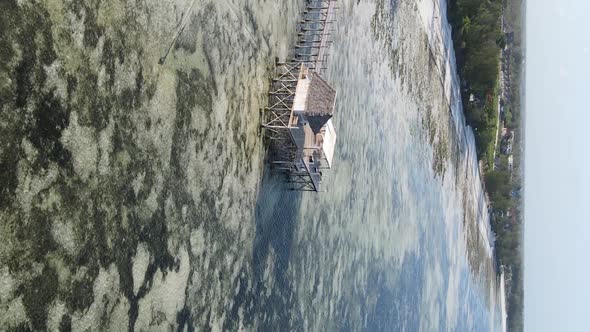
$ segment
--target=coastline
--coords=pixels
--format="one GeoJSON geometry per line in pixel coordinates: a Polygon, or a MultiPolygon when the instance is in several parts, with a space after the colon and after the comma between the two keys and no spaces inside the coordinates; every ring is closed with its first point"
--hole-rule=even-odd
{"type": "Polygon", "coordinates": [[[502,291],[505,327],[518,330],[522,329],[522,273],[523,261],[522,252],[513,248],[521,248],[523,229],[522,202],[523,171],[521,157],[524,150],[523,132],[524,124],[524,100],[525,70],[524,66],[525,52],[525,41],[526,1],[506,1],[495,4],[487,4],[465,10],[464,1],[459,0],[451,1],[449,20],[457,32],[454,36],[461,62],[456,64],[461,70],[461,78],[465,79],[462,85],[466,94],[471,94],[464,114],[468,121],[476,127],[478,154],[482,183],[490,212],[490,231],[495,263],[502,273],[503,287],[502,291]],[[494,87],[490,86],[494,74],[490,64],[498,60],[497,76],[494,87]],[[499,32],[492,20],[497,17],[499,24],[499,32]],[[500,57],[495,59],[495,47],[500,57]],[[481,37],[484,43],[476,39],[481,37]]]}
{"type": "Polygon", "coordinates": [[[418,6],[423,25],[427,35],[431,51],[439,56],[434,56],[437,69],[441,78],[441,83],[445,92],[454,123],[455,133],[458,138],[463,138],[463,142],[468,146],[466,162],[467,169],[471,169],[472,175],[481,186],[480,190],[473,193],[479,203],[478,213],[480,217],[477,226],[481,236],[489,242],[486,251],[489,257],[493,257],[494,238],[492,234],[489,213],[490,202],[486,193],[482,170],[477,159],[473,129],[465,123],[461,94],[459,83],[460,79],[458,74],[450,24],[445,20],[439,18],[447,18],[446,0],[422,0],[418,2],[418,6]]]}

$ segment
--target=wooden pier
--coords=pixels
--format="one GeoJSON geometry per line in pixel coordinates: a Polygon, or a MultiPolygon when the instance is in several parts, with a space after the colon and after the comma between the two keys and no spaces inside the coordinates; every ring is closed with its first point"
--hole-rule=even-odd
{"type": "Polygon", "coordinates": [[[307,3],[297,27],[297,39],[291,59],[284,62],[277,62],[269,94],[269,104],[262,117],[262,125],[265,129],[265,135],[269,143],[270,153],[270,162],[274,169],[285,173],[293,190],[319,192],[324,170],[331,168],[336,138],[336,133],[331,120],[334,111],[336,92],[321,76],[327,67],[331,38],[336,11],[336,0],[312,0],[307,3]]]}

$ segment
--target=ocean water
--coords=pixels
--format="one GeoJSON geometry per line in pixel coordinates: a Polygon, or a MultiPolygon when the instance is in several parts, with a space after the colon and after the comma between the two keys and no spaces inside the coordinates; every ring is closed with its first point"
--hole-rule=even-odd
{"type": "Polygon", "coordinates": [[[334,170],[328,175],[327,194],[301,194],[282,192],[271,176],[265,178],[257,207],[257,223],[261,225],[254,254],[266,257],[266,270],[260,287],[273,286],[268,301],[288,315],[262,319],[262,326],[301,326],[306,330],[344,330],[469,331],[502,330],[502,317],[493,265],[486,205],[479,177],[472,133],[469,128],[464,127],[449,28],[445,22],[439,23],[437,17],[445,17],[444,4],[416,1],[344,3],[327,76],[338,92],[337,110],[334,118],[339,137],[334,170]]]}
{"type": "Polygon", "coordinates": [[[338,136],[334,168],[328,175],[323,194],[288,191],[281,177],[264,166],[265,149],[259,124],[275,56],[284,60],[289,54],[302,1],[223,0],[165,1],[86,1],[78,3],[56,0],[37,4],[27,1],[8,1],[2,15],[15,20],[4,41],[14,52],[3,60],[1,96],[13,94],[17,97],[3,99],[1,121],[2,191],[0,211],[0,328],[97,330],[313,330],[485,331],[502,329],[501,298],[493,260],[492,237],[470,129],[465,127],[444,0],[341,1],[326,78],[338,91],[335,120],[338,136]]]}

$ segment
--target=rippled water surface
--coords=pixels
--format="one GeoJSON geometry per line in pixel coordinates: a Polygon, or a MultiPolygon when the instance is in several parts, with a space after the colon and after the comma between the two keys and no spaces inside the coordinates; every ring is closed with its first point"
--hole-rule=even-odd
{"type": "Polygon", "coordinates": [[[334,166],[325,183],[328,192],[318,194],[287,191],[280,177],[263,166],[265,149],[258,123],[275,57],[285,59],[289,54],[302,1],[223,0],[209,1],[51,1],[40,4],[6,1],[2,16],[11,28],[1,42],[9,51],[0,69],[2,77],[1,154],[0,325],[3,329],[28,327],[34,329],[154,330],[171,329],[365,330],[448,331],[500,330],[502,322],[484,195],[481,186],[471,130],[464,127],[444,2],[436,0],[342,1],[334,34],[335,41],[326,78],[338,91],[335,125],[339,134],[334,166]]]}

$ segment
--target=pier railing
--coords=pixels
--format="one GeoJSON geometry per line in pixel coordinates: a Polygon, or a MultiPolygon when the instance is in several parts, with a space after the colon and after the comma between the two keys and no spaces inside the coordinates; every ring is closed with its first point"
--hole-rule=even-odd
{"type": "Polygon", "coordinates": [[[293,62],[303,63],[309,68],[314,69],[318,74],[322,75],[327,67],[327,62],[329,55],[329,49],[333,41],[331,39],[337,6],[337,0],[314,0],[309,2],[303,12],[297,28],[297,38],[293,62]]]}

